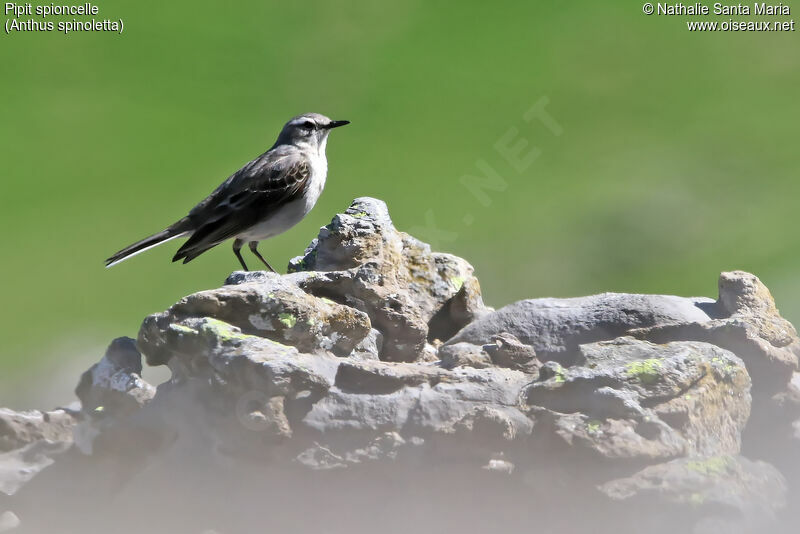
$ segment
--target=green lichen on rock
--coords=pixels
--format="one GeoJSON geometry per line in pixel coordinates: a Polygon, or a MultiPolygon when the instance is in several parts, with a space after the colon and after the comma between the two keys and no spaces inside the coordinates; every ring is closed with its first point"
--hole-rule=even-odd
{"type": "Polygon", "coordinates": [[[558,364],[554,372],[554,381],[559,384],[562,384],[566,382],[566,374],[567,372],[565,368],[559,364],[558,364]]]}
{"type": "Polygon", "coordinates": [[[352,215],[352,216],[356,218],[362,218],[368,215],[367,212],[363,211],[361,211],[359,212],[352,215]]]}
{"type": "Polygon", "coordinates": [[[252,337],[242,333],[240,329],[220,320],[212,318],[205,318],[203,323],[200,328],[201,333],[215,338],[222,342],[229,342],[237,340],[243,340],[252,337]]]}
{"type": "Polygon", "coordinates": [[[187,326],[180,324],[173,323],[168,326],[169,329],[178,332],[186,334],[196,334],[197,331],[187,326]]]}
{"type": "Polygon", "coordinates": [[[288,328],[294,327],[297,322],[297,318],[293,314],[289,313],[280,313],[278,316],[278,320],[284,325],[288,328]]]}
{"type": "Polygon", "coordinates": [[[694,472],[711,477],[724,475],[728,470],[731,464],[731,459],[726,456],[718,456],[716,457],[711,457],[706,459],[689,461],[686,465],[686,468],[694,472]]]}
{"type": "Polygon", "coordinates": [[[598,420],[591,420],[586,423],[586,429],[588,433],[593,434],[597,434],[601,432],[601,429],[600,429],[602,422],[598,420]]]}
{"type": "Polygon", "coordinates": [[[739,369],[739,368],[728,359],[720,357],[714,357],[711,361],[713,370],[720,376],[727,379],[732,379],[739,369]]]}
{"type": "Polygon", "coordinates": [[[652,384],[658,381],[661,375],[662,364],[659,359],[651,358],[652,359],[640,360],[631,362],[626,365],[626,374],[628,378],[639,380],[642,384],[652,384]]]}
{"type": "Polygon", "coordinates": [[[702,506],[705,502],[706,498],[703,494],[695,492],[690,495],[687,500],[689,504],[695,507],[702,506]]]}
{"type": "Polygon", "coordinates": [[[462,276],[454,276],[449,279],[450,283],[455,290],[456,292],[460,291],[463,286],[465,282],[465,278],[462,276]]]}

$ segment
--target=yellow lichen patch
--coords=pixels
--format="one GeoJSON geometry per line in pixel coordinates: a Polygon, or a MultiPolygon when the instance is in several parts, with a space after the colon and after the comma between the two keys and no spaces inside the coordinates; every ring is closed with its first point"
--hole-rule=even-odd
{"type": "Polygon", "coordinates": [[[652,359],[640,360],[628,363],[626,366],[626,374],[628,378],[639,380],[643,384],[652,384],[659,380],[661,374],[662,364],[660,360],[653,358],[652,359]]]}
{"type": "Polygon", "coordinates": [[[598,420],[591,420],[586,423],[586,429],[588,433],[593,434],[599,434],[601,431],[601,426],[602,422],[598,420]]]}
{"type": "Polygon", "coordinates": [[[708,476],[720,476],[726,473],[730,466],[730,458],[725,456],[719,456],[717,457],[713,457],[702,460],[697,460],[691,461],[686,464],[687,469],[708,476]]]}
{"type": "Polygon", "coordinates": [[[705,503],[705,497],[703,494],[695,492],[690,495],[687,500],[693,506],[698,507],[705,503]]]}
{"type": "Polygon", "coordinates": [[[294,327],[297,322],[297,318],[293,314],[289,313],[281,313],[278,315],[278,319],[282,324],[288,328],[294,327]]]}
{"type": "Polygon", "coordinates": [[[463,286],[465,282],[465,278],[461,276],[454,276],[449,279],[450,283],[456,292],[460,291],[463,286]]]}
{"type": "Polygon", "coordinates": [[[174,323],[169,325],[168,329],[182,333],[189,334],[197,334],[196,330],[184,325],[174,323]]]}
{"type": "Polygon", "coordinates": [[[251,337],[244,334],[237,328],[223,321],[212,318],[206,318],[204,323],[201,328],[202,333],[211,335],[223,342],[227,342],[238,339],[243,339],[249,337],[251,337]]]}
{"type": "Polygon", "coordinates": [[[553,378],[556,384],[562,384],[566,382],[566,377],[567,373],[566,369],[559,364],[555,370],[553,378]]]}

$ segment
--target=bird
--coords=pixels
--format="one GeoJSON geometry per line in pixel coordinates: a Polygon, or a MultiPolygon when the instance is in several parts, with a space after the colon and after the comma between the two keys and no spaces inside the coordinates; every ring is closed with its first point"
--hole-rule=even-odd
{"type": "Polygon", "coordinates": [[[247,244],[254,255],[271,271],[276,272],[259,252],[257,248],[259,242],[287,231],[301,221],[312,209],[321,195],[327,176],[326,146],[331,130],[349,124],[348,120],[334,120],[317,113],[305,113],[292,118],[283,127],[274,145],[268,150],[242,167],[223,182],[206,198],[189,211],[187,215],[166,228],[115,253],[104,262],[107,268],[154,247],[178,238],[189,237],[171,260],[187,263],[222,242],[233,239],[233,251],[244,270],[249,270],[241,254],[242,247],[247,244]]]}

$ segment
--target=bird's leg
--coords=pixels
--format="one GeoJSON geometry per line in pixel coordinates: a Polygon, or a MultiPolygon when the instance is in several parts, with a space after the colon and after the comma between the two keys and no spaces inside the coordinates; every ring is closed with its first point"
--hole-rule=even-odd
{"type": "Polygon", "coordinates": [[[249,246],[254,255],[272,272],[276,272],[257,250],[258,242],[256,241],[249,242],[249,246]]]}
{"type": "Polygon", "coordinates": [[[233,243],[233,251],[245,271],[249,271],[249,270],[241,254],[240,250],[244,244],[244,241],[240,239],[235,239],[233,243]]]}

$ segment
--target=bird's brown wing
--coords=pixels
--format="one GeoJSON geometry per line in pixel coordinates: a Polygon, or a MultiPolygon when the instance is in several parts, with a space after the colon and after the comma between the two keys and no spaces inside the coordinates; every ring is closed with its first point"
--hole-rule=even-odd
{"type": "Polygon", "coordinates": [[[252,161],[239,170],[189,213],[188,218],[194,223],[195,231],[173,257],[173,261],[183,260],[185,264],[207,250],[228,239],[232,238],[265,219],[286,203],[303,196],[310,177],[310,168],[307,158],[297,151],[277,151],[273,150],[252,161]]]}

